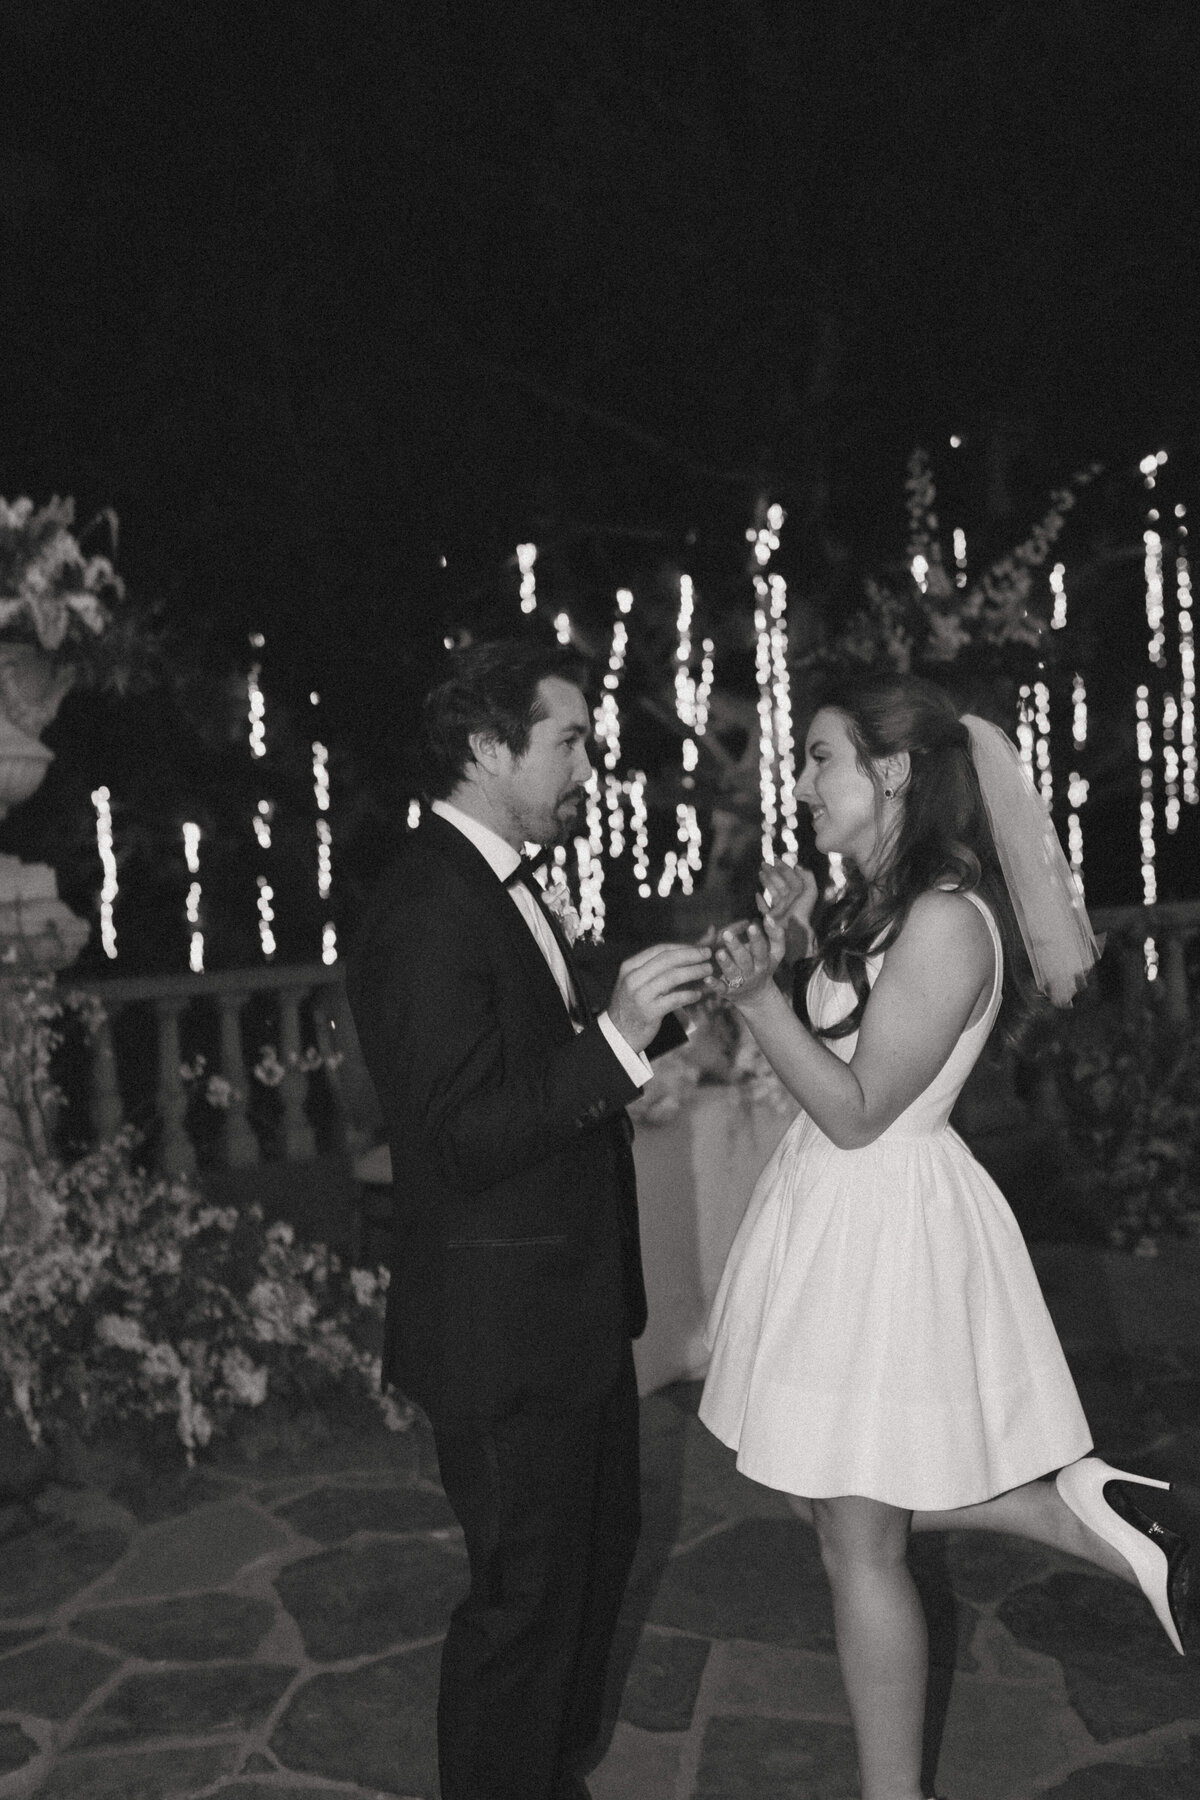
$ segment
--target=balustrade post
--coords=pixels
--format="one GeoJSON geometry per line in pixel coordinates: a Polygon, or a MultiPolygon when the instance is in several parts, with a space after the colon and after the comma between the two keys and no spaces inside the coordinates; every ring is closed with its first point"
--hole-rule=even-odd
{"type": "Polygon", "coordinates": [[[255,1166],[260,1159],[259,1144],[247,1116],[249,1074],[243,1048],[240,1023],[245,997],[235,992],[224,991],[218,994],[219,1022],[219,1048],[221,1073],[230,1086],[230,1097],[223,1128],[223,1149],[225,1164],[233,1169],[255,1166]]]}
{"type": "Polygon", "coordinates": [[[185,1128],[187,1097],[182,1080],[179,1017],[185,1002],[162,996],[154,1001],[158,1030],[158,1082],[157,1109],[161,1122],[159,1149],[159,1167],[166,1176],[189,1176],[197,1169],[195,1151],[185,1128]]]}
{"type": "Polygon", "coordinates": [[[124,1125],[124,1110],[119,1086],[116,1058],[110,1021],[107,1015],[101,1017],[93,1035],[89,1072],[89,1116],[98,1141],[104,1143],[112,1140],[124,1125]]]}
{"type": "Polygon", "coordinates": [[[1171,1024],[1181,1029],[1186,1028],[1189,1018],[1189,1002],[1184,935],[1180,929],[1170,929],[1162,945],[1160,969],[1165,991],[1165,1014],[1171,1024]]]}
{"type": "Polygon", "coordinates": [[[1141,1022],[1145,1001],[1146,979],[1144,949],[1140,938],[1129,938],[1122,936],[1120,940],[1122,1005],[1124,1024],[1131,1030],[1136,1030],[1141,1022]]]}
{"type": "Polygon", "coordinates": [[[280,1086],[282,1109],[281,1135],[283,1155],[288,1161],[310,1161],[316,1156],[315,1136],[304,1112],[304,1102],[307,1090],[307,1075],[299,1067],[302,1050],[299,1013],[301,993],[294,989],[283,988],[279,994],[280,1016],[280,1058],[284,1071],[280,1086]]]}

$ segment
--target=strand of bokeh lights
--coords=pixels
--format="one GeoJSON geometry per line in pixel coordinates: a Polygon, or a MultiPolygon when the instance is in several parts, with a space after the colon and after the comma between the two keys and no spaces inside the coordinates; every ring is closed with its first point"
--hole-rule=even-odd
{"type": "Polygon", "coordinates": [[[96,813],[96,828],[97,850],[102,870],[102,882],[99,905],[102,951],[110,959],[116,959],[118,954],[114,917],[114,910],[119,891],[118,874],[115,854],[110,789],[106,786],[101,786],[92,792],[91,797],[96,813]]]}
{"type": "MultiPolygon", "coordinates": [[[[328,747],[315,738],[311,745],[314,800],[317,811],[315,826],[317,845],[317,896],[328,906],[333,886],[332,831],[328,815],[331,808],[331,796],[328,747]]],[[[327,966],[337,962],[337,938],[335,922],[328,915],[322,923],[321,961],[327,966]]],[[[310,703],[315,709],[319,704],[319,693],[315,690],[310,693],[310,703]]]]}
{"type": "MultiPolygon", "coordinates": [[[[1084,846],[1081,813],[1089,795],[1089,782],[1073,767],[1068,775],[1068,857],[1082,897],[1084,893],[1084,846]]],[[[1072,685],[1072,749],[1077,753],[1086,747],[1088,731],[1088,718],[1086,688],[1083,674],[1075,672],[1072,685]]]]}
{"type": "Polygon", "coordinates": [[[185,903],[185,917],[189,934],[189,967],[192,973],[202,973],[204,969],[204,940],[202,920],[202,889],[200,879],[200,858],[201,828],[196,822],[183,822],[182,831],[185,862],[191,879],[185,903]]]}
{"type": "MultiPolygon", "coordinates": [[[[260,683],[261,663],[254,662],[247,677],[249,750],[253,760],[262,759],[266,754],[266,711],[265,698],[260,683]]],[[[277,945],[273,929],[275,916],[273,906],[274,892],[265,874],[256,875],[258,925],[261,951],[265,961],[272,961],[277,945]]],[[[270,826],[273,809],[271,801],[259,799],[251,820],[260,848],[269,849],[271,840],[270,826]]],[[[250,633],[251,648],[262,650],[266,640],[261,632],[250,633]]]]}
{"type": "MultiPolygon", "coordinates": [[[[775,859],[775,840],[779,814],[779,798],[776,727],[776,666],[775,639],[781,629],[772,611],[770,586],[762,572],[781,543],[779,535],[786,518],[783,507],[774,502],[766,508],[764,524],[747,528],[746,535],[757,571],[752,578],[755,597],[755,664],[759,734],[759,773],[761,820],[761,844],[763,860],[772,864],[775,859]]],[[[781,628],[786,655],[786,617],[781,628]]]]}
{"type": "Polygon", "coordinates": [[[1182,794],[1185,805],[1196,805],[1200,800],[1200,782],[1197,765],[1196,712],[1196,671],[1191,578],[1187,551],[1188,531],[1185,506],[1181,503],[1175,509],[1179,524],[1175,567],[1180,670],[1180,727],[1182,794]]]}

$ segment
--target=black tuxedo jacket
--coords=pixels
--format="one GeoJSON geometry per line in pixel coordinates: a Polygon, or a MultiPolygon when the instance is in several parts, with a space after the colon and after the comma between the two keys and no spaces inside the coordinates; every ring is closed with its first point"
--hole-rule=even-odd
{"type": "Polygon", "coordinates": [[[347,991],[367,1064],[378,1092],[391,1151],[395,1200],[395,1234],[383,1372],[436,1419],[501,1416],[518,1404],[579,1405],[596,1398],[616,1380],[629,1337],[641,1334],[646,1318],[629,1122],[623,1107],[638,1091],[593,1020],[577,1035],[552,975],[522,915],[482,855],[453,825],[427,813],[385,876],[371,902],[348,969],[347,991]]]}

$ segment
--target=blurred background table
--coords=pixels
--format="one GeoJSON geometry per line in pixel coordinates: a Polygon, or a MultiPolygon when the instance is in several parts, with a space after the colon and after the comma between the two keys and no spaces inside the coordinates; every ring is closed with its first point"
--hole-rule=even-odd
{"type": "Polygon", "coordinates": [[[708,1359],[703,1340],[704,1326],[730,1246],[758,1176],[795,1112],[783,1113],[775,1102],[752,1097],[744,1086],[733,1084],[697,1087],[668,1121],[637,1123],[634,1151],[637,1171],[643,1257],[649,1306],[648,1329],[634,1347],[640,1393],[647,1394],[671,1381],[703,1375],[708,1359]]]}

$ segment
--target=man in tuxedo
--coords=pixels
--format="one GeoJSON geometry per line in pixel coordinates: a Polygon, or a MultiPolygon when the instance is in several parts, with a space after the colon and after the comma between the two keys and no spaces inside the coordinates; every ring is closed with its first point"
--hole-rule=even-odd
{"type": "Polygon", "coordinates": [[[623,963],[606,1010],[594,1017],[580,988],[567,938],[522,856],[523,844],[550,845],[571,834],[588,779],[590,716],[576,661],[558,648],[495,642],[456,653],[450,675],[426,700],[424,727],[429,792],[436,797],[375,893],[349,969],[350,1002],[386,1123],[393,1165],[396,1223],[383,1372],[429,1414],[446,1493],[465,1533],[471,1589],[452,1616],[443,1652],[437,1721],[443,1800],[587,1800],[581,1769],[599,1731],[606,1664],[639,1529],[638,1418],[631,1343],[646,1323],[627,1104],[651,1075],[645,1053],[670,1011],[701,998],[711,969],[708,952],[685,944],[655,945],[623,963]]]}

